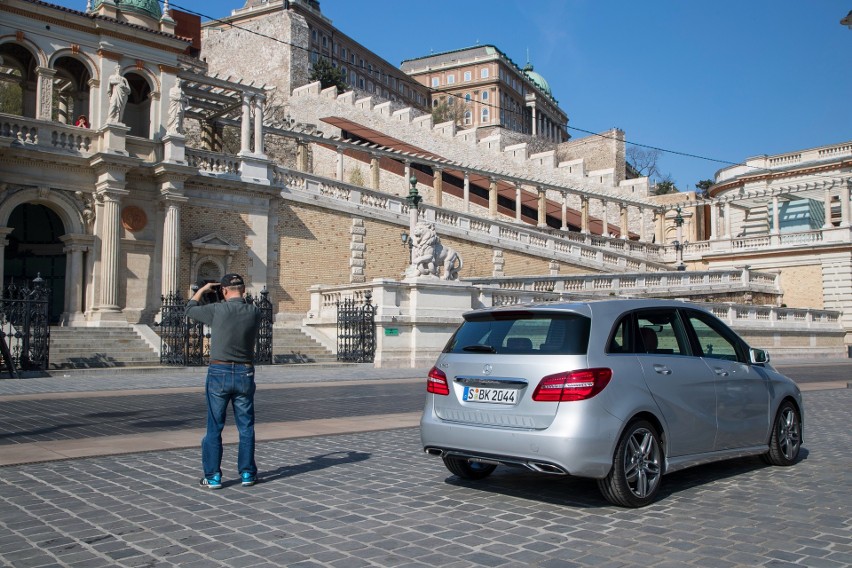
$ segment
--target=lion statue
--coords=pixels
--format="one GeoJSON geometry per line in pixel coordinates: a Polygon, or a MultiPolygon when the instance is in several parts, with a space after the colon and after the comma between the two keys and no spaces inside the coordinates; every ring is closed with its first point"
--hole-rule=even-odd
{"type": "Polygon", "coordinates": [[[443,280],[457,280],[459,271],[464,266],[461,257],[455,249],[443,245],[437,235],[434,224],[421,222],[415,226],[413,233],[413,248],[412,263],[419,275],[424,276],[428,275],[438,277],[439,267],[443,269],[443,280]]]}

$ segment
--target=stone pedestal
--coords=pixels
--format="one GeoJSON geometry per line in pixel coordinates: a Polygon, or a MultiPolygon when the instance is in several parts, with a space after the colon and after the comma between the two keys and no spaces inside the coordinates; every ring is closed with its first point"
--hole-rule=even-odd
{"type": "Polygon", "coordinates": [[[170,133],[165,135],[162,139],[163,143],[163,161],[181,163],[185,162],[185,137],[182,135],[174,133],[170,133]]]}
{"type": "Polygon", "coordinates": [[[101,130],[102,135],[101,144],[101,151],[107,153],[113,152],[116,153],[126,154],[126,137],[130,130],[130,128],[120,123],[107,123],[101,130]]]}

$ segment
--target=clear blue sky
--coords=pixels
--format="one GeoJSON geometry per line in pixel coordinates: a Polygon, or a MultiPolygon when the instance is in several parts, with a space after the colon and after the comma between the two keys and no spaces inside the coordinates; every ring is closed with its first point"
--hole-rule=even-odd
{"type": "MultiPolygon", "coordinates": [[[[852,8],[852,0],[714,0],[708,3],[691,0],[496,0],[489,2],[386,0],[321,0],[322,11],[340,30],[396,66],[405,59],[482,44],[494,44],[521,67],[529,56],[536,69],[549,83],[555,97],[569,116],[569,126],[598,133],[616,126],[624,130],[628,141],[729,162],[740,162],[751,156],[781,153],[852,140],[852,31],[838,23],[852,8]]],[[[712,176],[726,164],[664,153],[658,165],[682,190],[712,176]]],[[[174,7],[197,11],[215,19],[244,4],[239,0],[170,0],[174,7]]],[[[85,0],[62,0],[61,5],[84,11],[85,0]]],[[[587,136],[582,131],[568,129],[573,137],[587,136]]]]}

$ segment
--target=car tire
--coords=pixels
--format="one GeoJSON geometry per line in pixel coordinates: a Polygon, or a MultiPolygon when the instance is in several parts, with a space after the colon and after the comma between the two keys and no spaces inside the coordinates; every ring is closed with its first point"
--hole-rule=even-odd
{"type": "Polygon", "coordinates": [[[607,477],[597,481],[599,489],[605,498],[613,504],[624,507],[636,508],[645,506],[654,500],[660,486],[663,472],[663,451],[659,434],[652,424],[643,419],[630,424],[625,430],[618,443],[614,454],[612,467],[607,477]]]}
{"type": "Polygon", "coordinates": [[[790,466],[796,462],[801,448],[802,435],[802,425],[801,416],[795,405],[786,400],[780,407],[775,418],[769,444],[769,451],[762,456],[764,461],[770,465],[783,466],[790,466]]]}
{"type": "Polygon", "coordinates": [[[492,464],[487,464],[479,462],[471,462],[465,459],[450,457],[443,457],[444,464],[450,472],[463,479],[472,480],[478,480],[486,478],[496,469],[496,465],[492,464]]]}

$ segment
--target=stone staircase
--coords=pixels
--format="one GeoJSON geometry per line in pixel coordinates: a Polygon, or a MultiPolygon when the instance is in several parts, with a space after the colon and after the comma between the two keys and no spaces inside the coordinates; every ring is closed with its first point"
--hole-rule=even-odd
{"type": "Polygon", "coordinates": [[[159,356],[131,327],[50,327],[50,369],[68,369],[149,366],[160,365],[159,356]]]}
{"type": "Polygon", "coordinates": [[[290,328],[280,328],[276,327],[273,331],[273,360],[275,364],[312,363],[336,363],[336,354],[328,350],[318,342],[308,336],[298,329],[290,328]]]}

